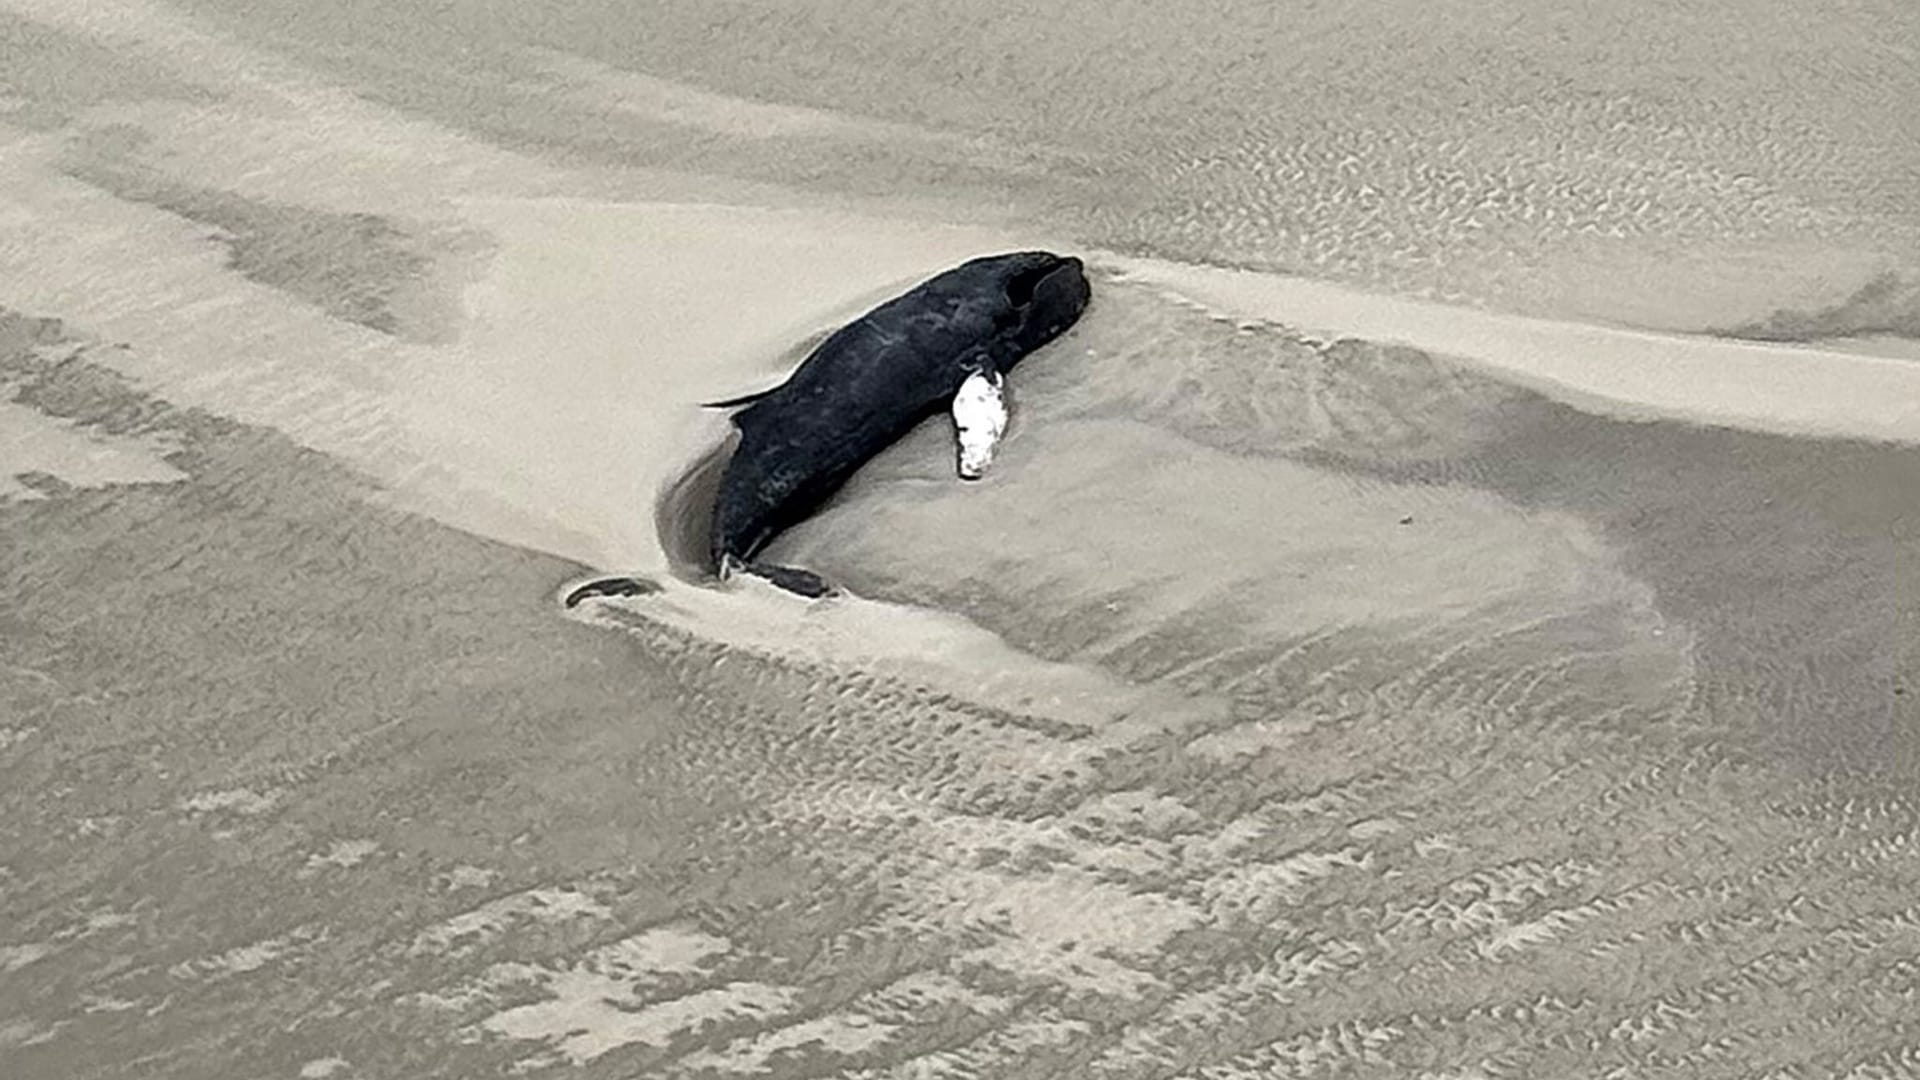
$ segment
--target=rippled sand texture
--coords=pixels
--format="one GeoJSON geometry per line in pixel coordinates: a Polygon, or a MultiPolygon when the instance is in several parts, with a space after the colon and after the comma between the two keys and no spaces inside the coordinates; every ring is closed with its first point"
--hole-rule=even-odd
{"type": "Polygon", "coordinates": [[[1412,358],[1352,346],[1340,377],[1312,350],[1224,325],[1186,328],[1195,347],[1320,386],[1266,426],[1231,424],[1181,402],[1130,401],[1131,420],[1101,419],[1072,358],[1029,383],[1029,423],[982,494],[912,480],[936,469],[905,449],[793,546],[828,568],[918,593],[909,560],[957,559],[935,592],[1034,649],[1184,690],[1188,706],[1065,720],[1042,700],[1004,711],[883,674],[691,637],[639,602],[586,617],[616,634],[557,618],[550,587],[580,569],[367,505],[365,484],[280,436],[154,402],[96,366],[54,326],[10,317],[5,377],[22,404],[109,437],[171,443],[172,482],[58,491],[0,508],[7,549],[6,910],[5,1050],[13,1076],[479,1075],[512,1063],[541,1075],[1116,1076],[1741,1074],[1792,1065],[1807,1075],[1903,1076],[1914,1064],[1913,996],[1920,966],[1912,705],[1915,453],[1598,422],[1412,358]],[[1210,478],[1175,525],[1079,540],[994,549],[991,529],[946,541],[1053,458],[1118,519],[1142,485],[1075,454],[1143,440],[1210,478]],[[1222,566],[1204,503],[1254,485],[1300,500],[1299,514],[1222,566]],[[1418,389],[1418,421],[1376,398],[1398,382],[1418,389]]]}
{"type": "Polygon", "coordinates": [[[1835,334],[1912,332],[1916,14],[1909,5],[1420,5],[1136,7],[848,6],[324,5],[0,0],[0,1078],[847,1077],[1859,1077],[1920,1076],[1920,447],[1899,362],[1842,355],[1835,334]],[[913,433],[776,549],[859,594],[814,607],[751,586],[707,590],[669,576],[649,500],[722,437],[691,402],[767,384],[811,335],[897,284],[976,249],[1045,241],[1088,252],[1098,296],[1084,321],[1012,380],[1013,426],[989,478],[958,485],[941,424],[913,433]],[[1740,346],[1814,385],[1821,407],[1763,416],[1701,407],[1727,342],[1531,320],[1527,338],[1581,357],[1528,358],[1513,319],[1172,265],[1182,255],[1460,295],[1494,306],[1799,343],[1740,346]],[[562,612],[559,591],[588,572],[639,569],[660,591],[562,612]]]}
{"type": "MultiPolygon", "coordinates": [[[[197,0],[192,7],[294,47],[314,62],[461,128],[588,156],[891,197],[928,188],[1029,206],[1108,245],[1489,299],[1535,311],[1692,329],[1764,323],[1774,312],[1838,307],[1880,273],[1904,282],[1909,321],[1920,271],[1920,9],[1906,0],[1541,2],[1537,0],[1323,3],[1222,0],[1197,8],[1134,0],[915,2],[875,10],[834,0],[779,4],[666,0],[629,19],[612,3],[524,5],[474,0],[398,12],[393,5],[197,0]],[[800,107],[720,123],[722,93],[812,107],[866,120],[853,152],[800,107]],[[660,90],[661,75],[705,89],[705,98],[660,90]],[[563,64],[528,44],[575,54],[563,64]],[[496,63],[515,78],[482,77],[496,63]]],[[[1852,330],[1885,320],[1868,312],[1841,322],[1852,330]]]]}

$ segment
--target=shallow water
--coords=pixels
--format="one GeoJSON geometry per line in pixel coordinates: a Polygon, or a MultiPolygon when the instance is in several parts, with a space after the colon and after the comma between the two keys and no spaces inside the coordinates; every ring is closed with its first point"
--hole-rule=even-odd
{"type": "Polygon", "coordinates": [[[1920,450],[1900,364],[1920,258],[1920,27],[1910,4],[1360,5],[838,5],[323,5],[0,2],[0,679],[0,1076],[827,1076],[1899,1076],[1920,1074],[1920,804],[1920,450]],[[768,385],[827,327],[966,253],[1043,243],[1089,254],[1097,297],[1083,322],[1011,379],[1012,427],[988,479],[959,485],[941,420],[892,448],[772,554],[830,575],[852,595],[812,606],[747,583],[708,589],[683,565],[723,422],[694,403],[768,385]],[[1780,364],[1778,385],[1716,390],[1724,342],[1630,330],[1720,331],[1780,343],[1737,355],[1780,364]],[[660,592],[561,611],[567,584],[601,571],[646,573],[660,592]],[[1379,297],[1280,281],[1231,289],[1182,261],[1288,270],[1379,297]],[[1457,300],[1489,311],[1394,306],[1393,294],[1457,300]]]}

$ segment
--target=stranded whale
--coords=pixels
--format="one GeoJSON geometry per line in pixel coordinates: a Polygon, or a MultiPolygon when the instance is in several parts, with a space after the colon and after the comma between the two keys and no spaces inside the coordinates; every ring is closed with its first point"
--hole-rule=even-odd
{"type": "Polygon", "coordinates": [[[709,557],[721,577],[743,567],[792,591],[816,597],[829,589],[815,574],[794,568],[755,565],[755,557],[775,535],[811,514],[869,460],[930,416],[951,406],[961,431],[961,474],[976,475],[990,457],[999,430],[986,431],[999,404],[999,378],[1030,353],[1057,337],[1076,321],[1090,299],[1090,287],[1079,259],[1031,251],[974,259],[930,279],[832,334],[778,387],[716,406],[745,405],[732,419],[742,438],[723,475],[713,512],[709,557]],[[964,385],[983,400],[955,400],[964,385]]]}
{"type": "MultiPolygon", "coordinates": [[[[783,384],[708,407],[740,409],[731,418],[740,440],[720,479],[712,511],[708,550],[709,568],[723,578],[744,570],[795,593],[816,598],[832,591],[820,577],[803,569],[758,563],[755,556],[780,532],[804,519],[835,493],[860,467],[930,416],[951,409],[958,443],[958,473],[976,479],[988,465],[1006,422],[1002,376],[1027,355],[1059,336],[1077,320],[1091,297],[1082,261],[1037,250],[976,258],[932,278],[833,333],[808,355],[783,384]]],[[[626,595],[647,590],[616,577],[588,583],[568,594],[567,607],[593,595],[626,595]]]]}

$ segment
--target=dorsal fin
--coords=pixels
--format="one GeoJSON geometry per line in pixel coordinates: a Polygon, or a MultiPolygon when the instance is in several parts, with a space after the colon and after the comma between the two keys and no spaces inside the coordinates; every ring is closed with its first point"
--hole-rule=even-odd
{"type": "Polygon", "coordinates": [[[752,403],[761,399],[781,389],[784,383],[763,390],[754,392],[741,396],[719,401],[703,403],[703,407],[710,408],[731,408],[752,403]]]}

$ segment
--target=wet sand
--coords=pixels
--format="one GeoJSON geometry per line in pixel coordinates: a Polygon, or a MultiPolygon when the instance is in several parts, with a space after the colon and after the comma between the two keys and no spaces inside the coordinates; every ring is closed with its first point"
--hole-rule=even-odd
{"type": "Polygon", "coordinates": [[[0,1],[0,904],[0,1076],[642,1077],[1909,1076],[1920,1070],[1920,803],[1920,369],[1905,358],[1919,226],[1910,9],[1863,0],[1820,13],[1361,6],[1343,14],[1219,5],[1200,18],[1070,4],[1040,20],[992,5],[910,7],[885,20],[821,0],[772,13],[664,3],[646,17],[576,4],[531,17],[485,2],[425,8],[0,1]],[[1012,432],[986,481],[956,484],[944,427],[916,430],[774,551],[851,588],[817,606],[747,583],[712,589],[673,557],[725,419],[695,405],[773,383],[821,333],[902,285],[970,254],[1032,244],[1083,252],[1097,280],[1086,319],[1016,373],[1012,432]],[[658,591],[561,610],[567,584],[601,571],[641,573],[658,591]]]}

